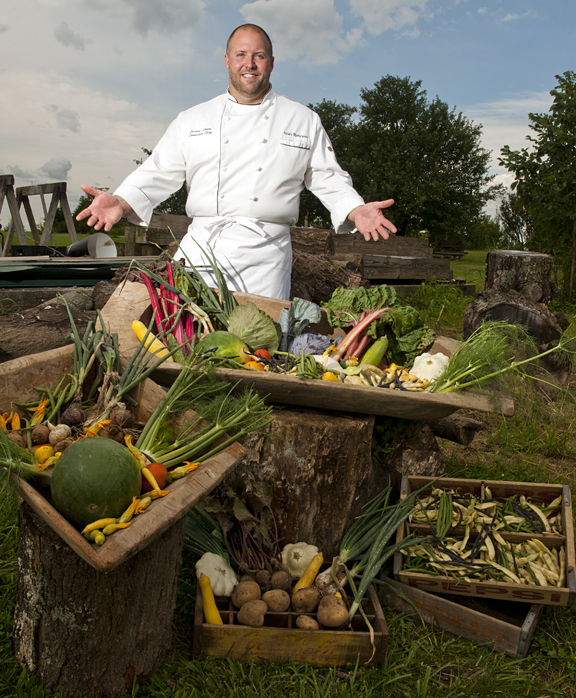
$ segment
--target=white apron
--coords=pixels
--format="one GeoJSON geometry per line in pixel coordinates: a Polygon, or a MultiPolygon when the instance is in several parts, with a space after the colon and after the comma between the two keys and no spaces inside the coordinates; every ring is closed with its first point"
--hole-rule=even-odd
{"type": "Polygon", "coordinates": [[[285,300],[289,300],[292,257],[290,233],[290,226],[276,223],[261,222],[256,219],[239,216],[227,217],[195,217],[175,256],[176,261],[184,258],[186,268],[196,267],[204,280],[212,286],[217,286],[216,280],[208,268],[211,249],[230,290],[250,293],[285,300]]]}

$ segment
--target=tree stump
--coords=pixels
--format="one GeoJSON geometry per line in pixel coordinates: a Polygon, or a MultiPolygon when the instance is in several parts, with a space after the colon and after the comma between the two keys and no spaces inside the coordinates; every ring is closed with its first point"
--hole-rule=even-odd
{"type": "Polygon", "coordinates": [[[232,477],[242,479],[250,490],[255,482],[268,482],[273,490],[272,508],[287,542],[307,541],[318,546],[328,561],[337,553],[343,535],[363,506],[386,486],[390,479],[398,488],[403,474],[445,475],[444,463],[435,438],[425,423],[363,415],[298,408],[274,409],[274,420],[265,433],[256,434],[243,444],[248,450],[247,456],[241,461],[232,477]],[[373,439],[383,437],[374,431],[376,419],[388,425],[383,431],[392,431],[379,457],[373,460],[373,439]]]}
{"type": "Polygon", "coordinates": [[[14,630],[14,650],[19,660],[45,688],[59,692],[65,698],[80,695],[86,698],[116,698],[132,691],[134,682],[142,684],[159,668],[171,646],[172,620],[184,532],[185,517],[181,518],[157,540],[108,575],[99,572],[85,562],[23,502],[19,511],[19,536],[17,590],[14,630]]]}
{"type": "Polygon", "coordinates": [[[547,304],[557,295],[557,288],[551,279],[552,260],[549,255],[531,252],[507,250],[490,250],[487,255],[484,292],[496,291],[504,293],[511,291],[516,291],[532,302],[547,304]]]}

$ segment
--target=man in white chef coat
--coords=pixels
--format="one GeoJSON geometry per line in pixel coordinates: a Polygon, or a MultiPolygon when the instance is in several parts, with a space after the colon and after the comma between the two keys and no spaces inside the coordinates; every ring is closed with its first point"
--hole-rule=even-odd
{"type": "MultiPolygon", "coordinates": [[[[229,88],[225,94],[180,113],[170,126],[148,159],[111,194],[82,185],[82,189],[94,198],[91,205],[78,214],[78,221],[87,218],[88,225],[107,231],[124,216],[134,224],[147,226],[155,207],[186,183],[188,191],[186,213],[193,221],[175,256],[198,268],[208,264],[204,252],[211,249],[231,289],[283,299],[289,299],[291,264],[290,226],[297,222],[300,193],[305,186],[315,194],[330,211],[336,233],[359,230],[368,239],[388,238],[388,231],[396,232],[394,225],[383,216],[381,209],[391,205],[393,200],[365,203],[353,187],[349,176],[337,163],[330,140],[315,112],[274,92],[269,81],[274,64],[271,40],[262,28],[248,24],[237,28],[228,40],[224,63],[229,73],[229,88]]],[[[204,268],[202,275],[211,283],[216,284],[209,270],[204,268]]]]}

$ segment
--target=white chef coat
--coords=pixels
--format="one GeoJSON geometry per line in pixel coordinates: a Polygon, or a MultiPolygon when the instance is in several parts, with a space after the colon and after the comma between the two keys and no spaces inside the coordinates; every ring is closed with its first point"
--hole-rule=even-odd
{"type": "Polygon", "coordinates": [[[186,213],[194,220],[176,258],[183,255],[195,266],[202,266],[207,262],[201,251],[210,246],[232,289],[287,299],[290,286],[291,252],[289,228],[297,221],[300,192],[306,185],[330,211],[336,232],[350,232],[354,225],[346,219],[349,212],[365,202],[353,188],[350,177],[338,165],[328,136],[315,112],[270,90],[259,105],[241,105],[227,93],[183,112],[172,122],[151,155],[115,192],[129,203],[135,212],[128,220],[141,226],[149,223],[154,207],[178,190],[185,180],[188,191],[186,213]]]}

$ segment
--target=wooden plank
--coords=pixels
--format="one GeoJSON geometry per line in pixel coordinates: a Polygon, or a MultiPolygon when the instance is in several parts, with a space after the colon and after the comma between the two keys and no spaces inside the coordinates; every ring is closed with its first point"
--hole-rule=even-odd
{"type": "Polygon", "coordinates": [[[66,186],[66,182],[59,182],[55,183],[51,183],[21,187],[16,190],[26,196],[46,194],[54,193],[62,190],[62,185],[66,186]]]}
{"type": "Polygon", "coordinates": [[[363,274],[365,279],[428,279],[433,277],[443,280],[452,280],[449,260],[429,258],[419,258],[400,256],[390,256],[365,254],[363,260],[363,274]]]}
{"type": "Polygon", "coordinates": [[[182,234],[182,238],[187,232],[192,219],[187,216],[182,216],[178,215],[153,212],[149,225],[150,228],[165,229],[169,229],[176,235],[182,234]]]}
{"type": "Polygon", "coordinates": [[[60,201],[60,205],[64,218],[69,236],[72,243],[78,242],[78,238],[75,227],[74,221],[67,197],[66,193],[64,192],[61,197],[60,201]]]}
{"type": "Polygon", "coordinates": [[[66,183],[60,183],[60,186],[53,192],[48,212],[46,215],[44,225],[43,231],[40,243],[43,244],[48,244],[52,238],[52,228],[56,213],[62,194],[65,194],[66,190],[66,183]]]}
{"type": "Polygon", "coordinates": [[[488,611],[475,610],[462,604],[401,583],[388,578],[385,585],[381,587],[381,598],[384,604],[401,612],[452,634],[478,643],[491,645],[494,650],[515,658],[525,658],[538,622],[545,607],[541,604],[526,604],[526,615],[521,625],[517,625],[512,618],[505,620],[504,614],[499,618],[495,617],[488,611]]]}
{"type": "Polygon", "coordinates": [[[355,253],[369,255],[408,256],[423,258],[432,258],[432,248],[428,247],[428,238],[420,238],[392,235],[386,240],[380,239],[376,241],[366,241],[361,233],[338,235],[332,232],[333,253],[355,253]]]}
{"type": "Polygon", "coordinates": [[[37,245],[40,245],[40,237],[35,220],[32,208],[28,196],[21,198],[22,202],[31,231],[34,240],[37,245]]]}

